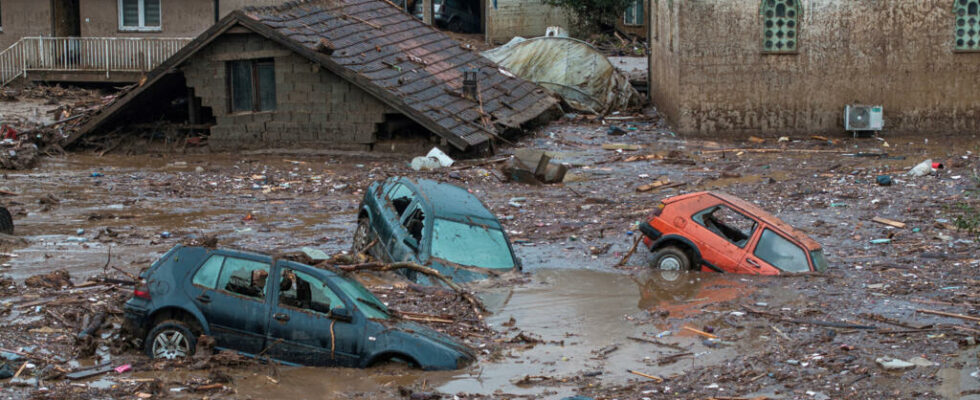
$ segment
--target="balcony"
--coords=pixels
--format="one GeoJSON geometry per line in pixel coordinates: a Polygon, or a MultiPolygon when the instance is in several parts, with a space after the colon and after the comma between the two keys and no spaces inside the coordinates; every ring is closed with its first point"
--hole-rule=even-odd
{"type": "Polygon", "coordinates": [[[191,38],[134,38],[56,37],[24,37],[0,53],[0,86],[6,85],[18,77],[36,81],[105,82],[135,82],[145,73],[159,65],[192,40],[191,38]]]}

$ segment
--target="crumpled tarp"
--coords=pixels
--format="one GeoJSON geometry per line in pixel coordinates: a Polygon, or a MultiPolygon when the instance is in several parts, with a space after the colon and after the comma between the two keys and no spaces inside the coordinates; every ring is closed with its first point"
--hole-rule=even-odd
{"type": "Polygon", "coordinates": [[[483,52],[482,55],[521,78],[532,81],[557,93],[572,107],[579,111],[603,114],[640,104],[641,100],[639,93],[632,87],[627,76],[615,68],[606,57],[589,44],[573,38],[548,36],[527,39],[516,37],[503,46],[483,52]]]}

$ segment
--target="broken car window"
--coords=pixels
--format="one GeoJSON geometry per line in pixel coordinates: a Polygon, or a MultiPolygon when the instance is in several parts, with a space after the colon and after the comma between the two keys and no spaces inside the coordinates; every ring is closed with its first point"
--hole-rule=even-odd
{"type": "Polygon", "coordinates": [[[810,270],[805,252],[798,246],[769,229],[765,229],[753,254],[758,257],[781,270],[789,272],[805,272],[810,270]]]}
{"type": "Polygon", "coordinates": [[[407,187],[401,184],[395,184],[388,194],[389,204],[396,212],[399,218],[403,215],[408,206],[411,204],[415,197],[413,192],[407,187]]]}
{"type": "Polygon", "coordinates": [[[283,269],[280,281],[279,305],[327,314],[334,308],[345,306],[340,299],[324,282],[312,276],[302,272],[289,269],[283,269]]]}
{"type": "Polygon", "coordinates": [[[726,206],[714,206],[695,215],[692,219],[699,224],[736,245],[740,247],[744,247],[754,232],[756,225],[756,221],[726,206]]]}
{"type": "Polygon", "coordinates": [[[215,289],[218,277],[225,258],[224,256],[217,255],[213,255],[203,264],[194,276],[192,282],[195,285],[201,286],[210,289],[215,289]]]}
{"type": "Polygon", "coordinates": [[[411,212],[410,216],[404,221],[404,226],[408,231],[411,237],[415,238],[416,243],[420,243],[422,239],[422,233],[424,226],[424,213],[420,207],[416,206],[411,212]]]}
{"type": "Polygon", "coordinates": [[[269,273],[269,265],[265,263],[249,260],[231,257],[227,257],[218,280],[217,289],[223,291],[258,299],[263,299],[265,295],[265,289],[266,283],[269,273]]]}
{"type": "Polygon", "coordinates": [[[493,229],[478,225],[473,225],[445,219],[436,218],[433,225],[432,242],[432,256],[457,264],[478,267],[496,269],[508,269],[514,267],[514,261],[503,232],[498,229],[493,229]]]}

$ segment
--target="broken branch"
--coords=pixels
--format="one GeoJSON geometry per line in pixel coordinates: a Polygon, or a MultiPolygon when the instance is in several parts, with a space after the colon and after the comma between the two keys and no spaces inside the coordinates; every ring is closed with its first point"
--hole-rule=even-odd
{"type": "Polygon", "coordinates": [[[961,319],[964,320],[975,321],[980,322],[980,317],[974,317],[960,314],[950,313],[939,311],[923,309],[916,309],[916,313],[917,312],[942,316],[961,319]]]}
{"type": "Polygon", "coordinates": [[[664,379],[659,377],[647,374],[633,370],[627,368],[627,372],[636,375],[650,379],[651,379],[659,383],[665,382],[664,381],[664,379]]]}
{"type": "Polygon", "coordinates": [[[487,311],[481,301],[447,277],[434,269],[411,262],[402,262],[386,264],[375,262],[353,265],[339,265],[337,268],[344,271],[351,272],[363,270],[386,271],[401,269],[408,269],[416,271],[435,278],[442,282],[448,287],[460,294],[463,298],[473,306],[473,309],[479,319],[483,319],[483,312],[487,311]]]}

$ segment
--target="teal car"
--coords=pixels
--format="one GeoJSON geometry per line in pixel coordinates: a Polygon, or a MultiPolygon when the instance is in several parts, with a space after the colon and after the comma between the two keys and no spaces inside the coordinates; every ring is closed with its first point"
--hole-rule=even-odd
{"type": "MultiPolygon", "coordinates": [[[[521,269],[521,265],[514,253],[510,242],[497,218],[470,192],[457,186],[426,179],[396,177],[372,183],[366,191],[360,207],[352,251],[358,252],[366,251],[374,257],[385,262],[412,262],[435,269],[455,282],[462,283],[485,279],[521,269]]],[[[434,283],[426,275],[404,269],[397,271],[416,283],[430,285],[434,283]]]]}

